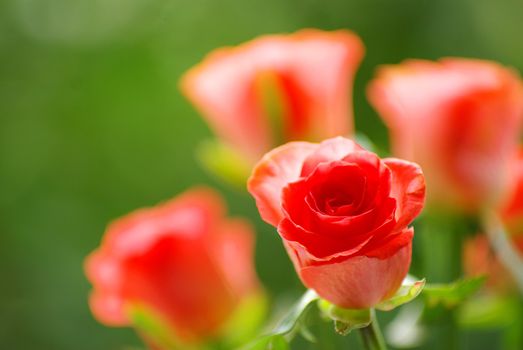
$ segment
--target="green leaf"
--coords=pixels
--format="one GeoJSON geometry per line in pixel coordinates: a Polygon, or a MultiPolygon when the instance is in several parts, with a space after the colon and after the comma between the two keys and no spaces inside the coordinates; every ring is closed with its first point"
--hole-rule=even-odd
{"type": "Polygon", "coordinates": [[[197,150],[197,157],[202,164],[208,171],[217,176],[226,182],[241,188],[244,189],[246,185],[246,181],[250,174],[251,170],[251,166],[248,161],[239,152],[228,146],[216,140],[208,141],[201,142],[197,150]]]}
{"type": "Polygon", "coordinates": [[[291,311],[280,323],[275,330],[275,333],[282,334],[287,334],[293,332],[298,327],[300,322],[311,305],[315,301],[319,299],[318,295],[312,290],[308,290],[302,297],[299,302],[295,305],[291,311]]]}
{"type": "Polygon", "coordinates": [[[424,296],[427,306],[434,307],[438,305],[442,305],[448,308],[454,308],[460,304],[479,290],[486,280],[485,276],[459,280],[449,284],[427,284],[423,290],[422,296],[424,296]]]}
{"type": "Polygon", "coordinates": [[[412,282],[408,282],[404,281],[404,283],[398,290],[395,295],[390,298],[382,302],[375,306],[376,309],[383,311],[389,311],[395,309],[395,308],[411,301],[419,295],[423,289],[425,285],[425,279],[421,279],[423,280],[412,282]]]}
{"type": "Polygon", "coordinates": [[[465,301],[459,310],[458,317],[458,322],[462,327],[472,329],[481,329],[504,328],[514,324],[520,315],[520,300],[517,298],[512,298],[504,296],[492,295],[482,295],[465,301]]]}
{"type": "Polygon", "coordinates": [[[334,321],[335,329],[338,334],[346,335],[352,331],[352,330],[366,327],[372,322],[372,314],[370,309],[347,309],[341,308],[325,300],[319,299],[318,306],[323,314],[334,321]]]}
{"type": "Polygon", "coordinates": [[[288,340],[292,339],[297,332],[304,332],[307,339],[310,334],[302,323],[305,316],[314,301],[318,300],[318,296],[313,290],[308,290],[290,311],[275,328],[274,330],[250,343],[242,349],[245,350],[267,350],[271,349],[275,350],[284,349],[288,349],[288,340]]]}
{"type": "Polygon", "coordinates": [[[315,343],[317,340],[310,330],[304,322],[301,322],[300,325],[299,331],[301,336],[308,341],[312,343],[315,343]]]}

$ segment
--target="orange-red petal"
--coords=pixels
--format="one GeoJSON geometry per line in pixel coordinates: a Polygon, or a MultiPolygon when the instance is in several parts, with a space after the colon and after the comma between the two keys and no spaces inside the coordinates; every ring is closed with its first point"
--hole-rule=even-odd
{"type": "Polygon", "coordinates": [[[303,162],[318,146],[318,144],[303,142],[290,142],[273,150],[265,155],[255,167],[252,174],[249,179],[247,186],[250,193],[255,198],[258,209],[263,220],[276,227],[283,218],[281,202],[282,190],[289,183],[297,180],[300,176],[303,162]]]}

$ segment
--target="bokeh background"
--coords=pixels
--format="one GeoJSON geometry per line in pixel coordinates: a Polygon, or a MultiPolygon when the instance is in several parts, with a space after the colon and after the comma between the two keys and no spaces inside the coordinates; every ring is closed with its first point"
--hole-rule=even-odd
{"type": "MultiPolygon", "coordinates": [[[[86,303],[89,287],[82,270],[83,258],[97,246],[107,222],[138,207],[154,205],[197,183],[209,184],[220,189],[226,195],[232,214],[248,216],[254,220],[258,231],[257,264],[259,273],[273,299],[280,300],[298,295],[303,290],[293,271],[276,233],[259,219],[253,201],[247,194],[224,185],[203,171],[194,157],[195,146],[212,135],[197,113],[181,95],[177,85],[181,74],[214,48],[237,44],[261,34],[292,31],[306,27],[326,29],[350,28],[362,36],[367,48],[366,57],[356,78],[354,93],[356,127],[382,148],[387,148],[387,131],[365,100],[364,89],[378,64],[398,62],[409,57],[434,59],[443,56],[461,56],[493,59],[523,71],[523,0],[250,0],[1,0],[0,5],[0,349],[47,350],[130,349],[141,344],[131,330],[105,328],[92,318],[86,303]]],[[[497,348],[496,332],[463,335],[464,348],[497,348]]],[[[308,346],[298,343],[297,350],[308,346]]]]}

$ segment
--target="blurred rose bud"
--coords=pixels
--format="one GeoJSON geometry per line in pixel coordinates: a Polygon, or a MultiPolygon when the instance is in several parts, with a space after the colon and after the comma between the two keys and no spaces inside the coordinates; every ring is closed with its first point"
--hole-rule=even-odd
{"type": "MultiPolygon", "coordinates": [[[[509,291],[515,289],[515,285],[510,274],[495,255],[486,236],[481,234],[467,239],[464,246],[463,260],[465,273],[471,276],[484,274],[488,276],[488,286],[498,291],[509,291]]],[[[498,213],[506,230],[510,242],[516,251],[523,257],[523,149],[521,146],[511,165],[509,186],[509,190],[501,204],[498,213]]]]}
{"type": "Polygon", "coordinates": [[[425,186],[422,172],[416,164],[393,158],[381,159],[375,154],[367,151],[349,139],[338,137],[317,144],[305,142],[292,142],[277,148],[266,154],[256,166],[248,182],[249,191],[254,196],[262,218],[277,228],[299,276],[304,284],[335,305],[347,308],[369,308],[392,296],[400,286],[409,269],[413,229],[408,226],[421,211],[424,203],[425,186]]]}
{"type": "MultiPolygon", "coordinates": [[[[486,235],[482,234],[478,234],[468,238],[464,241],[463,254],[463,268],[465,275],[472,276],[487,275],[487,280],[486,284],[489,289],[504,293],[516,290],[516,286],[513,281],[511,274],[503,265],[496,256],[490,245],[490,243],[486,235]]],[[[511,236],[511,242],[519,253],[523,255],[523,235],[511,236]]]]}
{"type": "Polygon", "coordinates": [[[510,182],[509,190],[502,203],[500,211],[500,215],[508,231],[513,235],[519,235],[523,236],[523,148],[521,145],[511,165],[510,172],[510,182]]]}
{"type": "MultiPolygon", "coordinates": [[[[226,148],[251,167],[265,152],[278,145],[291,140],[319,141],[326,138],[341,135],[349,135],[352,131],[352,109],[351,100],[353,79],[364,52],[363,44],[355,34],[345,30],[330,32],[308,29],[287,35],[266,35],[233,48],[221,48],[211,53],[198,65],[187,72],[181,83],[182,91],[197,108],[220,139],[220,148],[226,148]]],[[[216,146],[211,148],[211,152],[216,152],[216,146]]]]}
{"type": "Polygon", "coordinates": [[[437,206],[458,208],[467,211],[477,211],[480,206],[498,201],[507,183],[509,165],[517,143],[523,114],[523,88],[517,73],[493,62],[454,58],[447,58],[436,62],[417,60],[410,60],[396,66],[386,66],[380,69],[375,80],[371,82],[368,92],[369,99],[390,129],[393,152],[396,156],[417,162],[423,168],[427,183],[427,196],[429,203],[437,206]]]}
{"type": "Polygon", "coordinates": [[[90,306],[94,315],[100,322],[110,326],[134,326],[153,349],[169,349],[185,344],[200,343],[222,335],[225,328],[244,300],[259,293],[260,289],[253,265],[253,233],[248,223],[241,220],[226,218],[224,205],[218,194],[208,189],[201,188],[191,190],[170,201],[151,208],[139,210],[115,221],[108,227],[100,247],[86,259],[86,273],[94,288],[90,297],[90,306]]]}

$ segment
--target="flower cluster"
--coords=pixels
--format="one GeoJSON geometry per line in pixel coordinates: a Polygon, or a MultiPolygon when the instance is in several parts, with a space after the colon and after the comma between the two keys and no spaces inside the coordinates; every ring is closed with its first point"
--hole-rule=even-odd
{"type": "MultiPolygon", "coordinates": [[[[367,310],[389,300],[397,293],[410,268],[414,230],[411,225],[427,203],[428,210],[478,216],[487,211],[497,212],[517,243],[523,231],[523,157],[518,145],[523,113],[523,85],[517,72],[493,62],[450,57],[438,61],[408,60],[397,65],[381,67],[368,86],[368,99],[390,131],[392,156],[383,158],[353,141],[352,83],[365,49],[357,34],[344,30],[329,32],[309,29],[286,35],[267,35],[233,48],[217,49],[182,77],[181,89],[217,135],[217,145],[229,151],[226,161],[216,152],[209,156],[221,165],[224,176],[234,167],[246,167],[251,173],[239,176],[254,198],[262,220],[275,227],[302,283],[322,298],[339,308],[367,310]]],[[[252,229],[246,220],[225,218],[225,205],[216,191],[197,187],[165,203],[129,214],[109,225],[101,244],[86,260],[85,271],[94,288],[90,298],[91,311],[100,322],[113,326],[133,326],[152,349],[164,350],[221,344],[222,349],[237,331],[230,325],[252,297],[262,304],[264,292],[254,270],[252,229]]],[[[465,250],[465,267],[470,273],[487,272],[490,249],[486,240],[479,238],[477,243],[469,243],[465,250]]]]}

